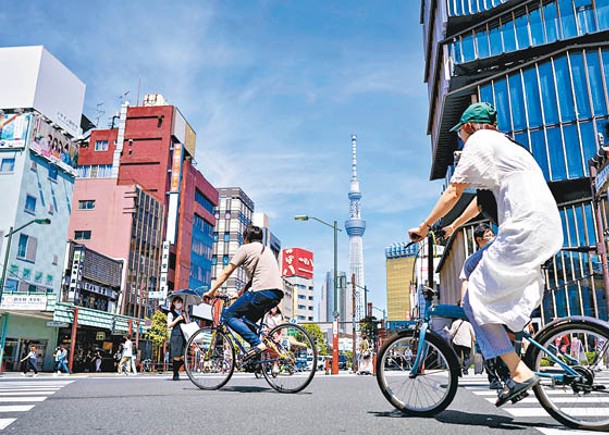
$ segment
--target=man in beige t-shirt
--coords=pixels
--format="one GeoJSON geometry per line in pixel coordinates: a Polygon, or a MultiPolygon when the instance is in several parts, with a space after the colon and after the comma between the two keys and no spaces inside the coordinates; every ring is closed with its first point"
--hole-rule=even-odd
{"type": "Polygon", "coordinates": [[[266,347],[260,340],[258,334],[243,321],[243,317],[254,323],[261,319],[272,307],[277,306],[283,297],[283,285],[278,264],[272,252],[262,244],[262,231],[258,226],[248,225],[245,230],[244,235],[245,244],[239,247],[231,261],[222,271],[208,292],[203,295],[204,301],[213,298],[216,292],[230,276],[238,266],[242,266],[250,279],[248,285],[239,291],[237,300],[223,313],[223,319],[229,327],[241,336],[250,344],[251,348],[245,356],[244,361],[260,354],[266,347]]]}

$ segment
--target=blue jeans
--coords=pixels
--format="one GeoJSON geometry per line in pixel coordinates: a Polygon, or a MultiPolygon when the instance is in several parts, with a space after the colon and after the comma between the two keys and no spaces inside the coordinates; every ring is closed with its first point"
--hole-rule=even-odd
{"type": "Polygon", "coordinates": [[[64,372],[68,374],[72,374],[71,373],[65,360],[61,360],[63,361],[57,361],[56,364],[56,368],[59,372],[63,367],[64,372]]]}
{"type": "Polygon", "coordinates": [[[247,291],[240,297],[223,313],[222,320],[227,323],[229,327],[239,335],[252,346],[256,346],[261,343],[256,330],[244,322],[243,317],[254,323],[261,319],[267,311],[279,304],[283,296],[282,292],[277,290],[263,290],[259,291],[247,291]]]}
{"type": "Polygon", "coordinates": [[[488,324],[480,325],[476,322],[469,300],[468,293],[466,292],[463,303],[463,307],[475,333],[477,342],[484,359],[488,360],[510,352],[514,352],[514,346],[511,341],[505,328],[502,324],[488,324]]]}

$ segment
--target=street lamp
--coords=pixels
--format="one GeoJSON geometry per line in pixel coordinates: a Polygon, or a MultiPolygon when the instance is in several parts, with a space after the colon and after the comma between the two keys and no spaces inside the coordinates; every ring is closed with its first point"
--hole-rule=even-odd
{"type": "Polygon", "coordinates": [[[43,219],[36,219],[32,220],[25,224],[15,229],[12,227],[10,227],[9,231],[4,237],[8,238],[1,278],[0,279],[0,305],[2,298],[3,292],[5,285],[7,268],[9,260],[9,257],[12,240],[12,236],[25,228],[30,225],[34,223],[44,225],[49,225],[51,222],[51,220],[47,218],[43,219]]]}
{"type": "Polygon", "coordinates": [[[334,240],[333,259],[333,267],[334,271],[333,276],[333,281],[334,305],[332,314],[334,319],[333,326],[333,348],[332,371],[333,375],[338,373],[338,318],[340,314],[338,310],[337,300],[338,298],[338,249],[338,232],[343,230],[339,228],[336,220],[333,221],[333,225],[315,217],[306,215],[298,215],[293,218],[297,221],[307,221],[311,219],[320,223],[333,229],[334,240]]]}

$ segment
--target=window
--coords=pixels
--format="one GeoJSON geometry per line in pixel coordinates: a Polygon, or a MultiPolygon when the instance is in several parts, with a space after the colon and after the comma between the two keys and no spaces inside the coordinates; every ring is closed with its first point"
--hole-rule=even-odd
{"type": "Polygon", "coordinates": [[[551,63],[550,62],[546,62],[539,65],[539,75],[541,88],[542,104],[546,124],[554,124],[558,122],[558,112],[554,79],[551,63]]]}
{"type": "Polygon", "coordinates": [[[580,142],[576,125],[568,125],[563,128],[565,149],[567,153],[567,163],[569,174],[569,178],[579,178],[583,176],[583,164],[580,147],[580,142]]]}
{"type": "Polygon", "coordinates": [[[600,29],[605,29],[609,28],[609,0],[596,0],[595,3],[598,21],[600,29]]]}
{"type": "Polygon", "coordinates": [[[223,258],[223,265],[225,266],[229,264],[229,257],[228,255],[224,255],[223,258]]]}
{"type": "Polygon", "coordinates": [[[79,200],[78,203],[78,209],[81,210],[91,210],[95,208],[95,200],[79,200]]]}
{"type": "Polygon", "coordinates": [[[91,239],[92,231],[88,230],[76,230],[74,234],[74,239],[77,240],[89,240],[91,239]]]}
{"type": "Polygon", "coordinates": [[[529,15],[532,44],[534,46],[540,45],[545,43],[545,39],[543,26],[541,18],[541,13],[540,9],[535,9],[530,11],[529,15]]]}
{"type": "Polygon", "coordinates": [[[223,238],[224,242],[230,242],[230,234],[229,232],[225,232],[223,238]]]}
{"type": "Polygon", "coordinates": [[[493,56],[501,54],[503,52],[503,48],[502,43],[500,30],[498,25],[490,28],[490,41],[491,53],[493,56]]]}
{"type": "Polygon", "coordinates": [[[212,266],[215,266],[217,263],[217,256],[213,255],[215,256],[212,256],[211,261],[212,266]]]}
{"type": "Polygon", "coordinates": [[[33,172],[37,172],[37,163],[33,161],[31,163],[31,169],[33,172]]]}
{"type": "Polygon", "coordinates": [[[521,76],[518,72],[509,77],[508,82],[509,82],[510,98],[512,111],[513,125],[513,130],[520,130],[526,128],[526,120],[524,100],[521,76]]]}
{"type": "Polygon", "coordinates": [[[20,234],[18,246],[17,256],[19,259],[34,262],[36,261],[37,239],[33,237],[28,236],[24,234],[20,234]]]}
{"type": "Polygon", "coordinates": [[[524,14],[520,16],[515,19],[516,33],[517,40],[519,49],[523,49],[530,46],[528,24],[528,17],[525,12],[524,14]]]}
{"type": "Polygon", "coordinates": [[[576,15],[577,21],[577,30],[579,35],[581,35],[597,31],[592,4],[592,0],[575,0],[576,15]]]}
{"type": "Polygon", "coordinates": [[[525,94],[529,125],[532,128],[542,126],[541,103],[539,92],[539,87],[536,68],[531,68],[523,71],[524,79],[525,94]]]}
{"type": "Polygon", "coordinates": [[[494,81],[495,106],[497,110],[497,118],[498,126],[499,130],[506,132],[512,130],[510,120],[510,114],[508,100],[507,84],[505,79],[494,81]]]}
{"type": "Polygon", "coordinates": [[[585,67],[582,54],[580,53],[570,54],[570,62],[577,105],[577,118],[580,119],[591,118],[591,110],[585,71],[585,67]]]}
{"type": "Polygon", "coordinates": [[[483,102],[487,102],[493,105],[494,107],[494,101],[492,84],[488,84],[480,87],[480,101],[483,102]]]}
{"type": "Polygon", "coordinates": [[[471,61],[475,59],[474,43],[473,34],[469,33],[462,38],[462,49],[463,61],[466,62],[471,61]]]}
{"type": "Polygon", "coordinates": [[[214,242],[218,242],[219,238],[219,234],[218,233],[214,233],[213,236],[213,240],[214,242]]]}
{"type": "Polygon", "coordinates": [[[102,140],[95,142],[95,146],[94,150],[97,151],[107,151],[108,149],[108,141],[102,140]]]}
{"type": "Polygon", "coordinates": [[[52,255],[51,261],[53,265],[57,265],[58,263],[58,257],[55,253],[54,255],[52,255]]]}
{"type": "Polygon", "coordinates": [[[30,195],[26,195],[25,206],[25,211],[31,214],[35,214],[36,212],[36,199],[35,197],[30,195]]]}
{"type": "Polygon", "coordinates": [[[554,60],[554,64],[559,101],[561,116],[561,121],[566,122],[575,120],[574,103],[571,81],[566,56],[563,56],[554,60]]]}
{"type": "Polygon", "coordinates": [[[514,23],[511,19],[511,17],[509,17],[508,21],[503,23],[502,28],[503,37],[505,53],[506,52],[516,51],[516,43],[514,23]]]}
{"type": "Polygon", "coordinates": [[[14,171],[15,162],[15,158],[3,158],[0,163],[0,171],[1,173],[12,172],[14,171]]]}
{"type": "Polygon", "coordinates": [[[577,29],[573,7],[572,0],[558,0],[560,11],[563,39],[571,38],[577,35],[577,29]]]}
{"type": "Polygon", "coordinates": [[[56,166],[52,164],[50,164],[49,167],[49,178],[52,180],[56,181],[57,179],[58,174],[58,170],[56,166]]]}
{"type": "Polygon", "coordinates": [[[554,42],[559,38],[560,32],[558,25],[558,16],[556,6],[556,2],[553,1],[545,5],[543,9],[544,20],[546,25],[546,39],[548,43],[554,42]]]}
{"type": "Polygon", "coordinates": [[[564,180],[567,178],[566,164],[564,153],[563,142],[560,131],[560,128],[557,127],[547,128],[547,140],[551,172],[551,181],[564,180]]]}
{"type": "Polygon", "coordinates": [[[531,131],[531,147],[533,155],[540,166],[545,177],[547,181],[550,179],[549,174],[547,154],[545,141],[544,130],[537,130],[535,131],[531,131]]]}
{"type": "Polygon", "coordinates": [[[590,87],[592,95],[593,112],[595,116],[607,114],[607,109],[605,99],[598,52],[596,51],[586,53],[587,69],[590,82],[590,87]]]}
{"type": "MultiPolygon", "coordinates": [[[[596,138],[593,125],[591,122],[584,122],[580,124],[581,141],[584,154],[584,161],[586,161],[596,154],[597,146],[596,138]]],[[[588,175],[588,169],[586,165],[585,170],[585,174],[588,175]]]]}
{"type": "Polygon", "coordinates": [[[479,58],[485,58],[489,57],[490,50],[489,49],[488,33],[485,27],[476,33],[477,52],[479,58]]]}

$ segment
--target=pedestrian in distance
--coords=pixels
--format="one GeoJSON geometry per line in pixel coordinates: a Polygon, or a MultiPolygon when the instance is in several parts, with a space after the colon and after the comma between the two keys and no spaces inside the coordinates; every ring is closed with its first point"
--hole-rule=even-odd
{"type": "MultiPolygon", "coordinates": [[[[449,184],[427,218],[417,227],[409,230],[411,240],[419,241],[426,236],[432,225],[454,208],[466,188],[484,189],[491,191],[497,205],[499,227],[497,235],[470,276],[464,301],[464,309],[473,327],[484,358],[489,359],[499,356],[510,370],[511,377],[506,387],[499,395],[496,406],[524,398],[527,390],[538,384],[540,380],[516,353],[506,329],[517,332],[522,331],[530,319],[531,312],[540,305],[545,290],[541,266],[559,251],[563,243],[563,234],[561,220],[556,203],[537,162],[527,150],[497,130],[497,114],[493,106],[487,103],[474,103],[467,108],[457,125],[453,129],[464,144],[463,152],[449,184]]],[[[458,218],[466,222],[474,218],[479,213],[469,207],[465,211],[471,214],[458,218]]]]}
{"type": "Polygon", "coordinates": [[[101,351],[98,347],[95,352],[95,372],[97,373],[101,372],[102,356],[101,351]]]}
{"type": "Polygon", "coordinates": [[[128,334],[124,336],[123,351],[118,366],[118,373],[127,376],[131,369],[131,362],[133,345],[131,340],[131,336],[128,334]]]}
{"type": "Polygon", "coordinates": [[[37,360],[38,356],[36,351],[36,347],[33,345],[31,345],[28,354],[20,362],[25,363],[23,371],[22,376],[25,376],[30,370],[34,370],[34,377],[38,376],[38,367],[37,360]]]}
{"type": "Polygon", "coordinates": [[[359,347],[359,360],[358,369],[357,373],[361,375],[372,375],[372,358],[373,354],[370,343],[366,334],[362,334],[359,347]]]}
{"type": "Polygon", "coordinates": [[[170,330],[170,350],[173,361],[173,381],[179,381],[179,371],[184,362],[185,342],[185,338],[181,329],[180,324],[185,323],[189,323],[190,320],[183,300],[181,297],[174,297],[170,303],[170,308],[167,317],[167,325],[170,330]]]}
{"type": "Polygon", "coordinates": [[[61,348],[57,345],[53,354],[54,359],[55,363],[54,368],[54,376],[56,376],[60,374],[60,356],[61,348]]]}
{"type": "Polygon", "coordinates": [[[135,375],[137,375],[137,367],[136,369],[137,363],[136,365],[138,355],[138,351],[135,345],[132,351],[131,364],[132,373],[135,375]]]}
{"type": "Polygon", "coordinates": [[[462,319],[457,319],[452,324],[450,330],[445,326],[446,331],[452,339],[451,338],[451,343],[459,359],[461,366],[463,375],[469,375],[469,367],[471,363],[471,352],[475,344],[475,335],[472,327],[470,323],[462,319]]]}
{"type": "Polygon", "coordinates": [[[68,359],[68,352],[65,345],[60,345],[59,350],[56,354],[57,367],[57,371],[56,375],[61,374],[62,369],[66,375],[70,375],[71,373],[68,367],[67,361],[68,359]]]}

